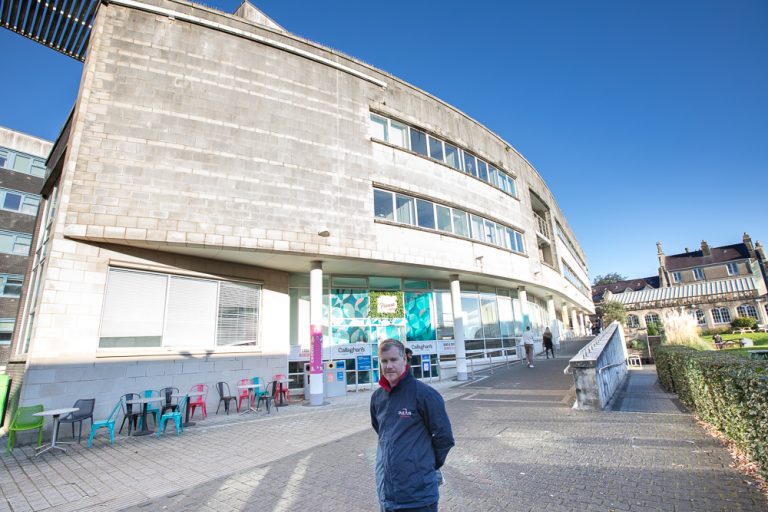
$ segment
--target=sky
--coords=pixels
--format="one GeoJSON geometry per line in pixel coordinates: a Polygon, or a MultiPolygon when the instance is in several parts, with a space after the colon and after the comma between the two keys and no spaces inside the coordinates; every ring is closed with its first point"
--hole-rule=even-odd
{"type": "MultiPolygon", "coordinates": [[[[345,0],[328,1],[252,0],[254,4],[288,31],[361,60],[425,90],[482,123],[521,153],[544,178],[586,255],[591,278],[614,271],[631,278],[657,274],[656,242],[660,240],[667,255],[697,249],[703,239],[713,246],[741,243],[743,231],[768,245],[768,3],[764,0],[543,0],[517,1],[390,0],[386,3],[345,0]]],[[[0,28],[0,54],[7,74],[0,82],[0,125],[54,141],[76,99],[82,64],[6,30],[0,28]]],[[[210,0],[204,4],[229,13],[236,9],[240,0],[210,0]]]]}

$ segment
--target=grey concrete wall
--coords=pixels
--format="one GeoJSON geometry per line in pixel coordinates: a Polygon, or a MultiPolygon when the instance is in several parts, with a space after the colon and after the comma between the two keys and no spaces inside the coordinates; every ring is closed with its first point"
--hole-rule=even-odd
{"type": "Polygon", "coordinates": [[[609,402],[626,377],[628,370],[626,363],[627,351],[622,327],[617,321],[609,326],[568,362],[573,375],[576,389],[576,405],[578,409],[593,410],[602,410],[609,402]]]}

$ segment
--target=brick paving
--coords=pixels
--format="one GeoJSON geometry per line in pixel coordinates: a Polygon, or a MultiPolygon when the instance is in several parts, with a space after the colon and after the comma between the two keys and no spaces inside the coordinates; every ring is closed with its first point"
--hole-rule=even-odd
{"type": "MultiPolygon", "coordinates": [[[[583,412],[572,409],[571,377],[561,372],[579,344],[571,343],[554,360],[538,359],[534,370],[515,364],[461,386],[454,382],[434,383],[446,399],[457,442],[445,469],[446,485],[441,488],[441,511],[765,511],[768,503],[747,479],[730,468],[729,453],[695,424],[690,415],[675,407],[666,412],[583,412]]],[[[276,511],[314,510],[377,511],[373,477],[376,438],[369,425],[368,409],[369,391],[329,400],[331,404],[317,409],[294,404],[270,415],[212,416],[177,436],[133,438],[119,437],[114,448],[101,436],[90,451],[79,445],[65,454],[46,454],[33,459],[31,446],[18,447],[11,456],[3,455],[0,473],[0,511],[54,510],[69,511],[109,510],[276,511]]],[[[633,385],[622,388],[624,403],[638,403],[630,397],[633,385]]],[[[664,399],[659,390],[654,390],[653,399],[664,399]]]]}

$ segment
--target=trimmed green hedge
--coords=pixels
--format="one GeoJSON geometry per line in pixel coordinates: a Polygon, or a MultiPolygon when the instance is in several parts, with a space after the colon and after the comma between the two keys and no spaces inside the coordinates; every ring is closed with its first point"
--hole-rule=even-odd
{"type": "Polygon", "coordinates": [[[677,393],[680,399],[694,410],[701,419],[715,426],[730,439],[760,467],[759,471],[763,477],[768,478],[768,361],[755,361],[722,352],[700,351],[680,346],[661,346],[655,353],[656,368],[660,383],[666,390],[677,393]]]}

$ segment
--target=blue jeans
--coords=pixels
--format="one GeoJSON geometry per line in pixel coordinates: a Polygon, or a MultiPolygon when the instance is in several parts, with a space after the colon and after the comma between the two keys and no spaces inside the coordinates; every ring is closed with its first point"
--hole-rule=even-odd
{"type": "Polygon", "coordinates": [[[433,503],[433,504],[420,507],[413,508],[395,509],[386,509],[382,506],[380,509],[381,512],[438,512],[438,502],[433,503]]]}

